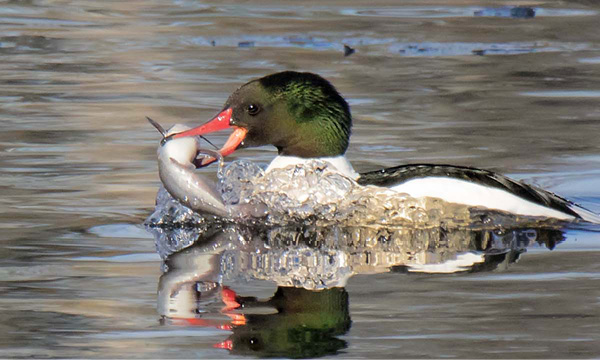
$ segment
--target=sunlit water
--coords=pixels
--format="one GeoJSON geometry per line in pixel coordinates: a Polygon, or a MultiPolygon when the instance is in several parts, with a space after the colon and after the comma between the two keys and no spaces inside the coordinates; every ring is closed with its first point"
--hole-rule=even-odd
{"type": "MultiPolygon", "coordinates": [[[[166,123],[201,123],[216,113],[232,90],[251,79],[285,69],[317,72],[332,81],[352,105],[354,128],[348,156],[359,172],[405,163],[446,163],[487,168],[542,187],[600,213],[600,76],[600,6],[590,1],[535,2],[533,18],[524,10],[501,9],[504,3],[444,1],[393,2],[309,3],[210,4],[191,1],[97,2],[4,1],[0,5],[0,169],[1,328],[1,357],[99,357],[170,358],[256,356],[554,358],[600,356],[600,228],[588,224],[496,229],[469,229],[312,226],[262,228],[209,222],[193,230],[181,228],[145,230],[141,225],[152,212],[159,184],[156,161],[157,132],[144,120],[146,115],[166,123]],[[163,265],[154,238],[189,239],[184,249],[165,249],[171,255],[163,265]],[[344,44],[356,51],[344,57],[344,44]]],[[[276,154],[271,148],[238,151],[234,157],[265,165],[276,154]]],[[[212,135],[213,142],[223,143],[227,134],[212,135]]],[[[215,179],[214,166],[201,171],[215,179]]]]}

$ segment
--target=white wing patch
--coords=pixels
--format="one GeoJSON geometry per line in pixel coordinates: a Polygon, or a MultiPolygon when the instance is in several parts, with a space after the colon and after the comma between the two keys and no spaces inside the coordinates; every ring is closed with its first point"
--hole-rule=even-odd
{"type": "Polygon", "coordinates": [[[442,177],[430,177],[410,180],[404,183],[391,187],[392,190],[403,193],[406,193],[413,197],[432,197],[439,198],[445,201],[472,206],[479,206],[491,209],[509,212],[515,214],[526,216],[532,216],[549,217],[566,220],[574,220],[574,216],[523,199],[504,190],[481,185],[462,180],[442,177]]]}

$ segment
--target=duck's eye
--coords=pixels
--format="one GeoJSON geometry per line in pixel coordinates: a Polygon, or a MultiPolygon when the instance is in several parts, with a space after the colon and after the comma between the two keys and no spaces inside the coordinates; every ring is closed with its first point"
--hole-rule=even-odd
{"type": "Polygon", "coordinates": [[[260,108],[258,105],[252,104],[250,104],[247,106],[247,110],[248,114],[253,116],[259,113],[260,112],[260,108]]]}

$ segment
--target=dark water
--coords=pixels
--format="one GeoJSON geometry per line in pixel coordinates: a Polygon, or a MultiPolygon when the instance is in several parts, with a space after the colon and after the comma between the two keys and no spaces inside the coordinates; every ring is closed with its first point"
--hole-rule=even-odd
{"type": "MultiPolygon", "coordinates": [[[[153,236],[139,226],[152,210],[158,182],[155,154],[158,136],[143,117],[149,116],[164,122],[198,124],[215,114],[231,91],[248,80],[285,69],[317,72],[332,81],[350,102],[356,123],[348,156],[359,172],[412,161],[477,166],[545,187],[600,213],[600,24],[600,6],[592,1],[536,2],[531,10],[512,10],[497,2],[445,1],[322,3],[302,2],[214,3],[157,0],[120,2],[52,1],[0,1],[0,269],[1,357],[176,358],[254,356],[562,358],[600,357],[600,228],[593,226],[448,232],[377,229],[278,229],[264,232],[237,227],[202,232],[199,245],[173,256],[165,267],[156,253],[153,236]],[[465,258],[480,258],[454,274],[433,274],[421,265],[465,258]],[[293,274],[330,288],[318,291],[294,288],[293,274]],[[356,50],[344,57],[344,44],[356,50]]],[[[276,154],[272,148],[239,151],[236,156],[266,164],[276,154]]],[[[210,138],[222,143],[226,134],[210,138]]]]}

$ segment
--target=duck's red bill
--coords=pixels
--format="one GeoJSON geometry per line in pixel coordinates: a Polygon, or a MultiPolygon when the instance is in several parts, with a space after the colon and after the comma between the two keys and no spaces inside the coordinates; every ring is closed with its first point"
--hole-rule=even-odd
{"type": "MultiPolygon", "coordinates": [[[[203,135],[214,132],[230,128],[234,128],[234,131],[223,146],[219,151],[222,156],[226,156],[234,152],[244,139],[247,133],[247,129],[230,125],[230,122],[232,114],[232,109],[228,108],[206,123],[200,126],[173,135],[174,138],[203,135]]],[[[217,159],[211,158],[206,158],[202,161],[202,165],[206,165],[215,161],[217,159]]]]}
{"type": "Polygon", "coordinates": [[[234,127],[234,132],[230,135],[228,139],[219,152],[224,156],[226,156],[234,152],[242,142],[246,136],[248,131],[247,129],[239,127],[234,127]]]}

